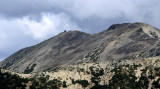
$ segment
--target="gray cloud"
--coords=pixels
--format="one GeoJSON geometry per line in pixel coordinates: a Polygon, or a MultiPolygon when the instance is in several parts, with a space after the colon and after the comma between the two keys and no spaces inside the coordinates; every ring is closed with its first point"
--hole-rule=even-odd
{"type": "Polygon", "coordinates": [[[41,19],[42,20],[37,21],[32,19],[31,20],[29,16],[21,18],[16,18],[8,20],[4,19],[1,18],[0,23],[0,43],[1,41],[0,48],[0,59],[4,58],[10,55],[14,52],[22,48],[33,45],[42,41],[53,36],[58,34],[59,33],[65,31],[63,30],[72,29],[77,29],[81,30],[76,24],[72,22],[68,16],[62,13],[57,15],[58,14],[50,14],[44,13],[46,14],[42,14],[41,19]]]}
{"type": "MultiPolygon", "coordinates": [[[[2,0],[0,4],[0,14],[3,16],[14,17],[18,17],[16,18],[27,16],[29,15],[35,17],[40,16],[41,13],[60,13],[62,12],[70,16],[73,21],[76,20],[76,23],[78,23],[78,25],[82,24],[88,20],[89,21],[88,24],[93,24],[98,28],[99,28],[96,22],[97,21],[94,21],[95,18],[103,18],[98,20],[100,20],[100,21],[113,19],[117,21],[116,22],[113,23],[120,22],[132,22],[139,21],[144,22],[155,25],[155,26],[159,27],[158,20],[159,17],[160,19],[159,7],[160,9],[160,1],[158,0],[77,0],[60,0],[62,1],[56,0],[13,0],[6,0],[8,1],[2,0]],[[122,21],[118,21],[119,20],[118,18],[125,19],[122,21]],[[89,22],[93,20],[94,22],[89,22]]],[[[40,19],[39,17],[36,19],[40,19]]],[[[86,28],[90,28],[89,26],[86,28]]],[[[96,28],[93,30],[97,30],[96,28]]]]}
{"type": "Polygon", "coordinates": [[[160,22],[159,24],[160,14],[159,10],[160,8],[160,0],[0,0],[0,42],[1,40],[0,49],[0,59],[4,58],[8,56],[16,51],[21,48],[32,45],[44,40],[57,34],[63,31],[64,30],[75,30],[73,29],[80,30],[85,32],[94,33],[99,32],[106,29],[112,24],[127,22],[144,22],[160,28],[160,22]]]}

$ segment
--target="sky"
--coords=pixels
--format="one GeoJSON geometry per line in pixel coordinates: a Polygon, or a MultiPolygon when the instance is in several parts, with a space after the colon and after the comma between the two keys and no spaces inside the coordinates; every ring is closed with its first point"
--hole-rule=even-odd
{"type": "Polygon", "coordinates": [[[160,0],[0,0],[0,61],[4,59],[22,48],[23,48],[34,45],[45,40],[58,34],[64,31],[65,30],[77,30],[89,33],[95,33],[100,32],[107,29],[110,25],[120,23],[127,23],[142,22],[153,25],[154,26],[158,28],[160,28],[160,0]]]}

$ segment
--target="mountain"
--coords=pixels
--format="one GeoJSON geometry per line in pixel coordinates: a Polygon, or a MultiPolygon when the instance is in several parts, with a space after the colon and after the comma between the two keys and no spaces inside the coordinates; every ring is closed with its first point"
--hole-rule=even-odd
{"type": "Polygon", "coordinates": [[[125,23],[121,24],[115,24],[111,25],[108,29],[102,32],[94,34],[90,34],[78,31],[73,31],[63,32],[55,36],[36,45],[22,49],[7,58],[1,62],[0,61],[0,66],[11,71],[21,73],[27,73],[45,71],[49,70],[53,70],[57,68],[76,64],[92,62],[104,62],[108,60],[114,61],[127,60],[146,58],[158,56],[160,55],[160,30],[148,24],[142,23],[125,23]]]}

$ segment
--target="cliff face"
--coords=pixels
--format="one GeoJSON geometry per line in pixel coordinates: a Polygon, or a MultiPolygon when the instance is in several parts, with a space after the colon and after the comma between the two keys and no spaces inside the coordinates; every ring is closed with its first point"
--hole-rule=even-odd
{"type": "Polygon", "coordinates": [[[75,31],[63,32],[56,36],[38,44],[31,47],[25,48],[15,53],[1,62],[0,61],[0,66],[15,72],[24,73],[36,72],[48,70],[51,70],[57,67],[65,66],[85,62],[90,62],[97,61],[104,62],[107,60],[121,60],[126,59],[130,60],[131,59],[151,57],[160,55],[160,45],[159,40],[160,34],[160,30],[150,25],[142,23],[124,23],[122,24],[115,24],[111,26],[106,30],[102,32],[94,34],[88,34],[83,32],[77,31],[75,31]]]}

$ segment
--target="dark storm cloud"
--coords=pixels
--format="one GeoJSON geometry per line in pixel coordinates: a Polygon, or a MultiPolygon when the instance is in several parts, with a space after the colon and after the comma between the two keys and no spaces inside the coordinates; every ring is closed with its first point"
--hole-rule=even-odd
{"type": "Polygon", "coordinates": [[[6,0],[8,1],[4,0],[1,0],[0,7],[0,14],[6,17],[6,16],[11,17],[21,17],[29,15],[35,15],[35,14],[37,15],[44,11],[49,11],[50,8],[54,9],[50,6],[46,6],[48,5],[48,2],[40,0],[6,0]]]}
{"type": "Polygon", "coordinates": [[[147,23],[160,28],[160,21],[159,23],[160,15],[160,11],[159,13],[160,5],[160,0],[0,0],[0,42],[1,40],[0,49],[0,59],[4,58],[8,56],[21,48],[35,44],[55,35],[65,30],[80,30],[85,32],[94,33],[99,32],[106,29],[112,24],[127,22],[142,22],[147,23]]]}
{"type": "Polygon", "coordinates": [[[104,26],[108,24],[104,25],[104,24],[109,22],[110,24],[113,20],[113,23],[122,22],[132,22],[139,21],[148,23],[159,27],[158,21],[160,13],[159,14],[160,2],[159,0],[59,0],[32,0],[1,0],[0,7],[0,14],[3,16],[8,17],[14,17],[18,18],[26,16],[29,16],[34,18],[38,20],[40,19],[41,13],[52,13],[56,14],[60,13],[64,13],[70,17],[72,21],[76,23],[83,28],[88,28],[89,31],[91,27],[93,31],[94,32],[98,32],[94,30],[104,30],[104,26]],[[100,26],[98,26],[103,24],[100,29],[100,26]]]}

